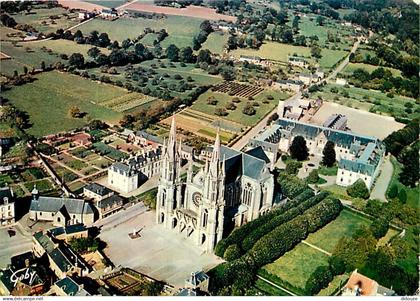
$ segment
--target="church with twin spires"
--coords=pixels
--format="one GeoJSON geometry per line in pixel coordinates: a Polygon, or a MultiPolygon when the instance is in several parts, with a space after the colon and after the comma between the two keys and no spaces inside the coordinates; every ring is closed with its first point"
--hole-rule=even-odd
{"type": "Polygon", "coordinates": [[[274,193],[274,177],[270,170],[270,161],[260,146],[245,152],[240,152],[221,145],[219,133],[217,134],[214,146],[210,150],[210,158],[206,159],[205,166],[194,172],[192,160],[188,164],[187,177],[183,180],[181,176],[181,141],[176,140],[176,131],[175,118],[173,117],[168,141],[164,143],[163,156],[157,195],[156,214],[156,222],[186,238],[206,252],[212,252],[217,243],[226,233],[227,225],[239,226],[268,212],[273,207],[274,193]]]}

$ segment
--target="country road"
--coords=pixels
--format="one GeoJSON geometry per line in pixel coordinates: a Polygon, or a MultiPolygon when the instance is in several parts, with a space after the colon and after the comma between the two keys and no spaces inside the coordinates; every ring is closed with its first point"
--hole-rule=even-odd
{"type": "MultiPolygon", "coordinates": [[[[256,125],[241,137],[238,141],[234,143],[231,147],[232,148],[238,151],[242,150],[247,144],[249,140],[256,136],[256,135],[266,127],[269,117],[273,114],[277,112],[277,106],[268,114],[256,125]]],[[[354,44],[350,52],[344,60],[324,79],[318,83],[313,83],[317,85],[321,83],[326,82],[333,78],[345,68],[349,62],[350,54],[355,53],[360,44],[361,39],[359,37],[354,44]]],[[[302,91],[295,94],[289,98],[283,101],[288,102],[298,100],[302,95],[305,92],[310,88],[308,87],[302,91]]]]}

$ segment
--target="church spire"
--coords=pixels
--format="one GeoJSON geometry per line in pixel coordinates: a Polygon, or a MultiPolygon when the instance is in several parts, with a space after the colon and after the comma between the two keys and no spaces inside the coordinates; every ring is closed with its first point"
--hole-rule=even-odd
{"type": "Polygon", "coordinates": [[[171,159],[175,158],[176,148],[176,127],[175,116],[172,116],[171,127],[168,139],[167,150],[169,155],[171,159]]]}
{"type": "Polygon", "coordinates": [[[219,171],[219,165],[221,149],[220,137],[219,133],[219,129],[218,128],[216,138],[210,162],[210,170],[213,176],[217,176],[219,171]]]}

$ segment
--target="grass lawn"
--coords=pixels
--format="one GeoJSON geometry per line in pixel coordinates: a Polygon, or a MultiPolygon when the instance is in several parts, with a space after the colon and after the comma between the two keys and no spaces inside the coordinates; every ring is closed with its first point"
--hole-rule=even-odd
{"type": "MultiPolygon", "coordinates": [[[[287,63],[288,55],[296,55],[306,57],[310,62],[311,58],[310,51],[310,47],[297,46],[286,44],[279,43],[275,42],[266,42],[258,49],[238,49],[233,51],[232,53],[235,57],[239,57],[241,55],[254,55],[262,57],[266,59],[287,63]]],[[[326,49],[322,49],[322,57],[319,62],[321,67],[325,69],[329,69],[333,66],[340,60],[345,57],[348,53],[347,51],[343,51],[326,49]]]]}
{"type": "Polygon", "coordinates": [[[259,292],[265,296],[291,296],[285,292],[284,291],[279,289],[260,279],[257,279],[254,286],[259,292]]]}
{"type": "Polygon", "coordinates": [[[17,23],[27,24],[32,26],[40,32],[42,32],[46,34],[52,32],[56,32],[57,29],[66,29],[79,23],[79,21],[77,18],[77,13],[71,13],[67,10],[60,7],[56,7],[52,8],[42,8],[32,9],[28,15],[26,11],[19,12],[12,15],[17,23]],[[50,15],[59,18],[54,20],[50,19],[50,15]],[[62,15],[66,14],[67,16],[62,15]]]}
{"type": "Polygon", "coordinates": [[[332,253],[339,240],[344,236],[348,237],[352,236],[354,232],[362,226],[369,226],[371,222],[370,220],[352,212],[350,210],[344,209],[336,219],[325,226],[321,229],[314,233],[311,233],[306,240],[308,242],[328,252],[332,253]]]}
{"type": "Polygon", "coordinates": [[[415,208],[420,208],[419,199],[419,188],[418,186],[414,188],[408,187],[404,185],[398,180],[400,172],[401,172],[402,164],[397,161],[395,157],[391,156],[391,162],[393,166],[393,174],[390,182],[388,187],[388,191],[393,185],[397,185],[399,191],[404,188],[407,193],[407,204],[415,208]]]}
{"type": "Polygon", "coordinates": [[[53,189],[53,186],[49,179],[44,179],[42,180],[41,180],[30,182],[25,183],[24,186],[28,189],[26,190],[32,191],[32,190],[34,187],[35,184],[37,189],[40,192],[44,192],[49,191],[53,189]]]}
{"type": "Polygon", "coordinates": [[[121,114],[102,106],[96,104],[96,103],[127,94],[127,90],[109,85],[101,84],[73,75],[53,71],[43,73],[36,76],[37,80],[33,82],[20,87],[15,87],[2,93],[2,96],[10,100],[12,104],[29,114],[32,125],[27,131],[28,133],[38,137],[67,130],[87,124],[87,118],[71,118],[68,113],[70,107],[75,105],[91,119],[97,119],[113,123],[117,122],[121,116],[121,114]]]}
{"type": "Polygon", "coordinates": [[[78,175],[63,167],[59,165],[53,165],[53,168],[56,173],[60,178],[60,179],[64,180],[65,183],[71,182],[77,179],[78,177],[78,175]]]}
{"type": "Polygon", "coordinates": [[[66,165],[70,168],[76,170],[80,171],[81,170],[87,167],[88,165],[82,161],[74,159],[75,160],[68,161],[66,165]]]}
{"type": "Polygon", "coordinates": [[[100,152],[102,154],[100,155],[105,155],[117,161],[119,161],[122,159],[130,157],[126,154],[102,142],[98,142],[93,144],[94,148],[100,152]]]}
{"type": "Polygon", "coordinates": [[[20,185],[13,185],[9,187],[13,188],[12,189],[15,197],[21,197],[25,196],[25,192],[21,187],[20,185]]]}
{"type": "Polygon", "coordinates": [[[391,228],[387,231],[386,235],[379,239],[377,246],[381,246],[385,245],[394,237],[400,233],[400,232],[392,228],[391,228]]]}
{"type": "Polygon", "coordinates": [[[346,187],[334,184],[329,186],[324,186],[320,187],[321,190],[325,190],[330,192],[334,194],[335,197],[342,199],[350,200],[352,199],[351,197],[347,195],[346,188],[346,187]]]}
{"type": "Polygon", "coordinates": [[[335,176],[337,173],[338,167],[339,166],[335,165],[331,167],[327,167],[327,166],[320,165],[318,169],[318,173],[321,175],[330,176],[335,176]]]}
{"type": "Polygon", "coordinates": [[[115,40],[122,41],[128,38],[133,39],[138,37],[146,27],[157,30],[166,29],[169,35],[165,40],[160,43],[163,48],[167,48],[170,44],[174,44],[180,47],[192,46],[192,40],[195,35],[198,34],[200,25],[203,20],[197,18],[193,18],[177,16],[167,16],[166,18],[158,19],[149,19],[139,18],[135,19],[121,18],[111,22],[107,20],[96,19],[77,28],[81,30],[85,36],[94,30],[101,32],[107,32],[111,40],[115,40]]]}
{"type": "Polygon", "coordinates": [[[345,274],[341,275],[339,275],[335,276],[328,286],[320,291],[317,295],[318,296],[332,296],[336,294],[340,288],[344,286],[347,282],[349,278],[349,275],[345,274]]]}
{"type": "MultiPolygon", "coordinates": [[[[370,65],[371,64],[357,63],[350,63],[344,68],[345,69],[341,72],[346,75],[352,75],[354,71],[358,69],[362,69],[370,73],[379,68],[380,68],[380,66],[370,65]]],[[[401,72],[400,70],[388,67],[381,67],[383,68],[390,71],[394,77],[401,76],[401,72]]]]}
{"type": "Polygon", "coordinates": [[[313,248],[302,243],[299,243],[294,249],[286,253],[275,261],[263,267],[268,272],[279,277],[279,278],[293,286],[304,290],[306,282],[311,274],[313,273],[318,266],[328,265],[328,255],[325,254],[313,248]]]}
{"type": "MultiPolygon", "coordinates": [[[[276,107],[279,99],[287,99],[287,94],[276,91],[266,90],[254,97],[255,101],[259,103],[259,107],[255,107],[256,111],[256,114],[251,116],[243,114],[242,110],[249,100],[240,97],[241,102],[236,104],[237,108],[233,111],[227,110],[228,114],[229,115],[221,117],[221,119],[226,119],[248,126],[254,125],[268,113],[276,107]],[[270,100],[268,104],[261,103],[266,100],[268,95],[272,95],[275,100],[270,100]]],[[[215,113],[216,108],[225,108],[226,105],[231,102],[233,96],[223,93],[208,91],[200,96],[194,103],[191,109],[206,113],[211,115],[215,113]],[[217,105],[214,106],[207,103],[207,99],[211,96],[214,96],[218,101],[217,105]]]]}
{"type": "Polygon", "coordinates": [[[11,177],[10,175],[6,174],[1,174],[0,177],[0,187],[3,187],[10,184],[14,183],[14,181],[11,177]]]}

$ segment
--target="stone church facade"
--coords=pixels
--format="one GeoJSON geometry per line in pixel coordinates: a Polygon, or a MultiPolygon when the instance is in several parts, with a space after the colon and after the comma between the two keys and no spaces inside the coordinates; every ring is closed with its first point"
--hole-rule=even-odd
{"type": "Polygon", "coordinates": [[[176,131],[175,120],[173,117],[169,139],[164,147],[161,173],[158,188],[156,211],[156,219],[158,224],[162,224],[165,228],[170,229],[186,238],[207,252],[212,252],[217,242],[223,238],[226,224],[233,223],[238,226],[252,220],[269,211],[273,207],[274,185],[274,178],[269,169],[270,160],[266,157],[263,151],[255,151],[248,153],[239,152],[221,145],[219,135],[217,135],[210,158],[198,172],[193,172],[193,163],[189,162],[186,180],[181,180],[181,158],[180,154],[181,142],[176,142],[176,131]]]}

